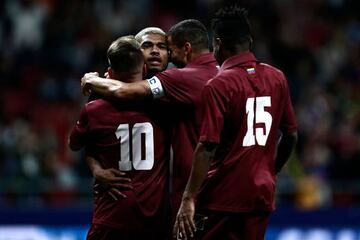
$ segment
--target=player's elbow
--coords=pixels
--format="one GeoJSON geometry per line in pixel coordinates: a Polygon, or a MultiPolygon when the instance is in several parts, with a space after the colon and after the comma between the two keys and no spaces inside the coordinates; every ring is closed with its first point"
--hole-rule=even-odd
{"type": "Polygon", "coordinates": [[[298,139],[298,135],[296,131],[295,132],[283,134],[280,144],[281,146],[282,144],[282,150],[284,153],[285,151],[288,158],[292,153],[295,148],[298,139]]]}
{"type": "Polygon", "coordinates": [[[298,134],[296,131],[285,135],[284,136],[284,140],[290,143],[288,144],[294,146],[295,146],[297,142],[298,138],[298,134]]]}

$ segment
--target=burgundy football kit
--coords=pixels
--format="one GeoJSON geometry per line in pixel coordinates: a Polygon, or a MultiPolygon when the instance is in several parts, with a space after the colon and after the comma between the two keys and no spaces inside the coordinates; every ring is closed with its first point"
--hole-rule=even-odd
{"type": "Polygon", "coordinates": [[[197,202],[198,208],[209,212],[210,231],[200,239],[225,239],[233,237],[231,232],[224,232],[225,226],[242,221],[250,227],[242,232],[244,239],[257,239],[264,234],[266,228],[268,215],[275,208],[274,201],[276,175],[275,168],[275,156],[280,133],[292,133],[296,131],[297,127],[286,78],[281,71],[269,65],[258,62],[252,53],[248,52],[231,57],[224,62],[216,76],[208,82],[203,91],[204,115],[200,136],[200,142],[207,142],[219,144],[211,164],[210,169],[199,193],[197,202]],[[251,226],[256,226],[259,230],[259,225],[263,227],[263,233],[254,232],[251,226]],[[214,221],[211,217],[214,212],[218,212],[215,217],[224,216],[214,221]]]}
{"type": "Polygon", "coordinates": [[[172,141],[172,146],[174,154],[173,161],[172,190],[172,204],[173,220],[176,215],[181,202],[182,195],[186,185],[191,170],[193,153],[199,139],[199,135],[202,117],[201,116],[201,93],[207,81],[215,76],[218,70],[216,61],[212,53],[205,53],[194,59],[183,68],[173,68],[158,74],[154,77],[148,80],[154,96],[154,98],[159,98],[163,101],[170,102],[173,115],[174,127],[172,141]]]}
{"type": "Polygon", "coordinates": [[[131,180],[132,190],[121,190],[128,198],[121,198],[116,201],[109,196],[105,191],[99,188],[94,195],[94,203],[93,224],[89,232],[88,239],[102,239],[97,236],[91,236],[103,232],[109,237],[105,239],[112,239],[112,232],[106,232],[107,228],[112,229],[120,235],[115,234],[114,238],[128,239],[134,237],[134,233],[144,237],[155,236],[159,239],[165,238],[168,231],[169,223],[166,212],[168,205],[169,155],[171,132],[170,122],[166,117],[164,108],[156,103],[144,104],[116,104],[100,99],[87,103],[81,113],[79,120],[73,128],[70,139],[85,146],[88,153],[100,162],[103,168],[114,168],[124,172],[131,180]],[[97,226],[104,226],[105,228],[95,232],[97,226]]]}

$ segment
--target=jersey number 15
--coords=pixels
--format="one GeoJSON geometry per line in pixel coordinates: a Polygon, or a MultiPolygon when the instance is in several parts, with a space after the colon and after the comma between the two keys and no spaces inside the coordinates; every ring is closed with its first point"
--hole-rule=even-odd
{"type": "Polygon", "coordinates": [[[151,170],[153,166],[154,162],[154,147],[153,128],[150,122],[145,122],[143,123],[135,123],[130,132],[129,124],[120,124],[117,129],[115,133],[116,137],[120,140],[120,153],[119,170],[124,171],[131,171],[132,169],[139,170],[151,170]],[[131,143],[129,136],[131,133],[132,139],[131,143]],[[130,150],[132,154],[132,159],[130,159],[130,150]]]}
{"type": "Polygon", "coordinates": [[[265,111],[265,107],[271,107],[271,96],[261,96],[263,97],[248,98],[246,102],[247,124],[247,132],[243,140],[243,146],[250,146],[255,145],[255,139],[259,146],[265,146],[267,139],[269,135],[272,123],[272,117],[270,113],[265,111]],[[254,123],[262,123],[266,126],[263,128],[255,128],[255,135],[254,132],[254,123]],[[254,112],[254,106],[256,110],[254,112]]]}

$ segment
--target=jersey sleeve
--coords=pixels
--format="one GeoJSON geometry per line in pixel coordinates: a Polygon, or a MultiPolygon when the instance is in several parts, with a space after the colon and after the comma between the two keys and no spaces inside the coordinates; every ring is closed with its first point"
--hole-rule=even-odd
{"type": "Polygon", "coordinates": [[[285,104],[283,113],[281,118],[280,125],[280,130],[283,132],[288,134],[293,133],[297,131],[297,124],[296,119],[291,100],[290,93],[287,83],[286,79],[285,81],[286,82],[285,87],[285,104]]]}
{"type": "Polygon", "coordinates": [[[203,118],[200,135],[200,142],[204,142],[219,143],[220,139],[221,132],[224,124],[224,118],[226,110],[226,99],[216,87],[210,85],[206,85],[203,91],[202,96],[202,113],[203,118]]]}
{"type": "MultiPolygon", "coordinates": [[[[160,73],[148,80],[152,93],[154,98],[159,98],[162,100],[179,103],[188,104],[192,104],[194,96],[194,87],[191,81],[185,81],[183,77],[182,72],[178,69],[174,68],[161,73],[160,73]]],[[[196,92],[195,97],[197,93],[196,92]]]]}
{"type": "Polygon", "coordinates": [[[71,132],[69,140],[71,142],[68,144],[74,148],[78,149],[83,148],[87,144],[88,134],[88,128],[89,124],[88,115],[86,109],[86,107],[84,107],[81,112],[80,115],[79,119],[74,126],[71,132]]]}

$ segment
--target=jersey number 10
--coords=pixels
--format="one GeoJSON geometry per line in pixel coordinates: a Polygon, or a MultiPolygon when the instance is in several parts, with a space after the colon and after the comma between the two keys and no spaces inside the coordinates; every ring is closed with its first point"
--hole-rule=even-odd
{"type": "Polygon", "coordinates": [[[247,132],[243,140],[243,146],[250,146],[255,145],[255,139],[259,146],[265,146],[267,139],[269,135],[272,123],[272,117],[270,113],[265,111],[265,107],[271,107],[271,96],[262,96],[264,97],[248,98],[246,102],[247,124],[247,132]],[[265,128],[255,128],[255,135],[254,132],[254,123],[263,123],[265,126],[265,128]],[[254,110],[255,102],[256,104],[255,112],[254,110]]]}
{"type": "Polygon", "coordinates": [[[119,170],[124,171],[131,171],[132,169],[139,170],[151,170],[153,166],[154,162],[154,149],[153,128],[150,122],[145,122],[143,123],[135,123],[130,132],[129,124],[120,124],[117,129],[115,133],[117,139],[120,139],[120,153],[119,170]],[[130,151],[132,152],[132,159],[130,159],[130,151]],[[129,136],[131,134],[132,138],[131,142],[129,136]],[[130,143],[132,148],[130,149],[130,143]]]}

